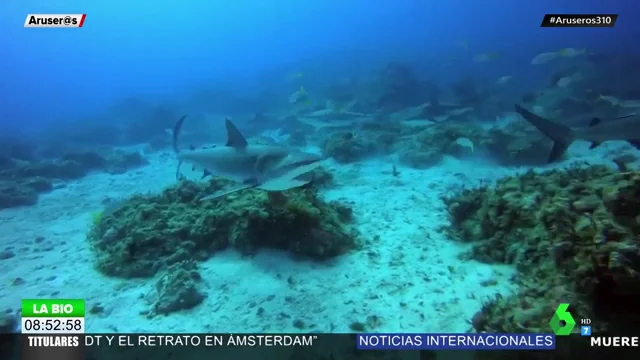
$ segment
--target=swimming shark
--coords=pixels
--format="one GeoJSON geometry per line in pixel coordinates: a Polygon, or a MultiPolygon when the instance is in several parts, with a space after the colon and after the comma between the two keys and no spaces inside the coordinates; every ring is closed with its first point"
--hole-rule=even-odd
{"type": "Polygon", "coordinates": [[[352,127],[363,123],[372,122],[372,116],[366,114],[347,112],[335,113],[323,110],[320,110],[313,113],[298,116],[294,119],[303,124],[308,125],[316,129],[329,128],[337,128],[352,127]]]}
{"type": "Polygon", "coordinates": [[[621,116],[615,119],[604,121],[598,118],[593,118],[590,123],[590,126],[581,128],[571,128],[565,125],[543,118],[516,104],[515,109],[524,119],[553,141],[553,146],[548,159],[549,163],[556,161],[564,154],[569,146],[576,140],[585,140],[591,142],[591,149],[596,147],[603,142],[608,141],[617,140],[626,141],[640,150],[640,117],[637,113],[621,116]]]}
{"type": "Polygon", "coordinates": [[[195,167],[204,170],[204,177],[209,174],[233,181],[237,184],[229,189],[220,191],[206,197],[202,200],[221,197],[237,191],[249,188],[256,188],[268,191],[282,191],[308,184],[312,179],[310,172],[318,167],[324,158],[318,155],[300,151],[281,146],[258,144],[249,144],[246,139],[231,120],[226,119],[227,143],[223,146],[215,146],[185,151],[180,151],[178,144],[181,128],[187,116],[182,116],[174,126],[173,137],[173,146],[179,161],[176,177],[179,177],[179,167],[183,162],[190,163],[195,167]]]}
{"type": "Polygon", "coordinates": [[[317,129],[324,128],[337,128],[350,127],[361,123],[370,121],[372,116],[371,114],[362,113],[351,111],[351,110],[357,103],[357,99],[354,99],[341,108],[332,101],[326,101],[325,107],[321,109],[309,112],[297,114],[294,118],[299,122],[311,126],[317,129]]]}

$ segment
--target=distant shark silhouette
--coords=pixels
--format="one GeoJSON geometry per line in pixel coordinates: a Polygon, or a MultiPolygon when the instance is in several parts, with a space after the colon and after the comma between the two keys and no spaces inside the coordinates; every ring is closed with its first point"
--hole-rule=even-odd
{"type": "Polygon", "coordinates": [[[305,113],[298,114],[295,118],[298,121],[304,124],[314,127],[315,129],[328,128],[339,128],[355,126],[363,122],[371,121],[372,115],[368,114],[350,111],[357,103],[357,98],[347,103],[344,107],[340,107],[331,101],[327,101],[324,108],[305,113]]]}
{"type": "Polygon", "coordinates": [[[594,148],[606,141],[619,140],[628,142],[635,147],[640,149],[640,117],[636,113],[622,116],[615,119],[604,121],[598,118],[593,118],[590,123],[590,126],[581,128],[571,128],[565,125],[548,120],[537,115],[516,104],[515,109],[524,119],[553,141],[553,147],[548,159],[549,163],[556,161],[564,154],[569,146],[576,140],[585,140],[591,142],[590,148],[594,148]]]}
{"type": "Polygon", "coordinates": [[[313,180],[310,172],[318,167],[324,158],[320,156],[280,146],[256,144],[249,144],[243,135],[228,118],[225,122],[227,133],[227,142],[225,146],[215,146],[181,152],[178,147],[178,141],[183,123],[186,118],[186,115],[179,119],[174,127],[173,136],[173,146],[179,161],[176,177],[179,177],[179,167],[183,162],[190,163],[195,167],[204,170],[204,177],[209,174],[230,180],[238,184],[229,189],[217,192],[204,198],[202,200],[217,198],[238,191],[249,188],[256,188],[268,191],[281,191],[302,186],[313,180]]]}

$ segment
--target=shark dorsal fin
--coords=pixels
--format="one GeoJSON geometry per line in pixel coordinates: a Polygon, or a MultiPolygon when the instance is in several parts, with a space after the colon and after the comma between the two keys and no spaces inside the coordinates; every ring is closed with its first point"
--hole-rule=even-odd
{"type": "Polygon", "coordinates": [[[243,135],[233,123],[230,119],[226,118],[225,122],[227,133],[227,141],[226,146],[230,147],[239,148],[245,148],[247,145],[247,141],[243,135]]]}

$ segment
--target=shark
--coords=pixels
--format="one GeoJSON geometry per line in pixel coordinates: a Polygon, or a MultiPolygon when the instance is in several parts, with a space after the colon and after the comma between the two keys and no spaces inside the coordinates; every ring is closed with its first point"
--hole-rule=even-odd
{"type": "Polygon", "coordinates": [[[563,124],[543,118],[526,109],[521,106],[516,104],[515,109],[524,119],[553,141],[553,146],[548,158],[548,163],[554,162],[561,158],[571,144],[576,140],[583,140],[591,142],[590,149],[595,148],[603,142],[617,140],[622,141],[626,141],[636,148],[640,150],[640,115],[633,113],[604,121],[596,117],[591,120],[589,126],[580,128],[572,128],[563,124]]]}
{"type": "Polygon", "coordinates": [[[255,188],[267,191],[282,191],[306,185],[313,180],[312,171],[319,167],[324,157],[314,154],[300,151],[282,146],[248,143],[244,136],[230,119],[225,120],[227,140],[224,146],[210,146],[197,149],[192,148],[187,151],[180,151],[178,142],[182,126],[187,116],[185,115],[178,120],[174,127],[173,134],[173,147],[179,162],[176,173],[176,178],[180,176],[180,165],[185,162],[203,170],[203,177],[210,175],[216,176],[233,181],[236,185],[203,198],[205,200],[221,197],[244,189],[255,188]]]}
{"type": "Polygon", "coordinates": [[[310,112],[298,114],[295,119],[301,123],[311,126],[317,129],[324,128],[338,128],[349,127],[364,122],[370,121],[372,116],[371,114],[362,113],[351,111],[351,110],[357,103],[357,99],[350,102],[343,107],[337,106],[333,101],[327,101],[324,108],[310,112]]]}

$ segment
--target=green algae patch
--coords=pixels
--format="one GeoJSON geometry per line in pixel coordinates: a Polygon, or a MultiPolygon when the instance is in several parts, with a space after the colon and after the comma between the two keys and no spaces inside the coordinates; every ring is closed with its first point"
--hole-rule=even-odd
{"type": "Polygon", "coordinates": [[[559,303],[569,303],[574,319],[591,318],[594,332],[616,329],[620,331],[640,322],[640,312],[635,304],[640,303],[640,243],[638,235],[640,228],[640,172],[619,172],[604,166],[537,172],[501,179],[494,188],[485,187],[468,190],[444,199],[450,215],[451,227],[447,230],[458,240],[470,243],[471,248],[465,257],[489,263],[513,264],[520,272],[513,280],[519,287],[519,292],[512,296],[489,299],[483,308],[470,321],[477,332],[550,332],[549,322],[559,303]]]}
{"type": "Polygon", "coordinates": [[[148,277],[169,266],[180,262],[206,259],[216,252],[231,247],[244,254],[251,254],[261,248],[269,248],[285,250],[297,256],[320,260],[337,256],[357,247],[359,243],[359,235],[352,223],[351,209],[343,204],[322,201],[313,187],[293,189],[283,192],[268,192],[251,189],[231,194],[220,199],[200,201],[203,197],[229,185],[226,181],[214,179],[206,183],[182,181],[158,195],[137,195],[123,201],[117,208],[102,216],[100,222],[94,224],[87,237],[97,254],[97,268],[106,275],[124,277],[148,277]]]}

